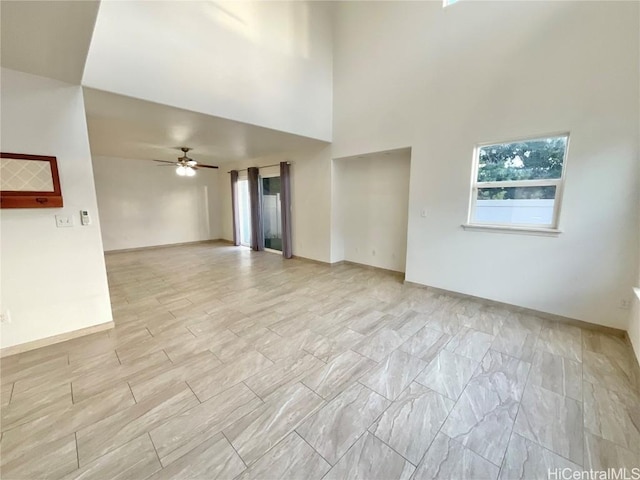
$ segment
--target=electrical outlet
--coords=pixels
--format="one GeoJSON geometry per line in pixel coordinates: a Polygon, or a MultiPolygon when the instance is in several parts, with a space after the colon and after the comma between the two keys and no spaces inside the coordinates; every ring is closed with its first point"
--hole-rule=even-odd
{"type": "Polygon", "coordinates": [[[4,310],[6,311],[0,312],[0,323],[11,323],[11,318],[10,311],[8,310],[4,310]]]}
{"type": "Polygon", "coordinates": [[[621,299],[620,301],[619,308],[622,309],[626,310],[630,309],[631,305],[631,301],[628,299],[621,299]]]}
{"type": "Polygon", "coordinates": [[[72,227],[73,225],[73,217],[65,215],[55,215],[56,221],[56,225],[58,228],[65,227],[72,227]]]}

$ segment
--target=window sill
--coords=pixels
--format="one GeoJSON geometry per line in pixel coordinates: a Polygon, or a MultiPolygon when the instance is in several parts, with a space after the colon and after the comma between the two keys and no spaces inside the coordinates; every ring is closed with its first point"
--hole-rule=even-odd
{"type": "Polygon", "coordinates": [[[462,228],[466,230],[477,231],[481,231],[497,233],[520,234],[543,236],[559,236],[562,232],[561,230],[548,228],[522,227],[513,226],[491,225],[469,224],[461,224],[462,228]]]}

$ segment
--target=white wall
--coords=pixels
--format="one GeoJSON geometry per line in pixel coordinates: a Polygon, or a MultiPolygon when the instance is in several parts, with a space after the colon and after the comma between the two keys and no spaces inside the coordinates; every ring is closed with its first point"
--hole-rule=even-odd
{"type": "MultiPolygon", "coordinates": [[[[220,168],[219,186],[222,221],[222,239],[233,240],[230,177],[227,172],[233,169],[242,169],[252,166],[263,166],[277,164],[281,161],[291,161],[292,225],[293,255],[323,262],[331,262],[331,146],[302,152],[271,156],[227,164],[220,168]]],[[[270,174],[278,169],[270,168],[263,171],[270,174]]]]}
{"type": "Polygon", "coordinates": [[[621,298],[630,299],[638,262],[638,167],[639,97],[638,2],[484,2],[462,1],[444,10],[441,2],[347,2],[338,4],[334,34],[334,158],[408,146],[412,147],[406,280],[619,328],[627,327],[629,312],[619,308],[621,298]],[[570,130],[571,138],[559,238],[469,231],[460,227],[467,217],[473,148],[477,143],[515,139],[519,137],[570,130]]]}
{"type": "Polygon", "coordinates": [[[220,238],[220,213],[218,187],[218,169],[199,169],[195,177],[179,177],[172,166],[160,167],[158,162],[98,156],[93,159],[95,182],[102,227],[102,235],[105,251],[215,239],[220,238]]]}
{"type": "Polygon", "coordinates": [[[196,1],[191,2],[103,1],[100,7],[83,79],[83,85],[182,108],[324,140],[331,139],[332,75],[331,23],[329,7],[322,2],[196,1]]]}
{"type": "Polygon", "coordinates": [[[633,297],[630,317],[627,329],[628,334],[638,362],[640,365],[640,299],[637,294],[634,294],[634,299],[633,297]]]}
{"type": "MultiPolygon", "coordinates": [[[[634,290],[634,294],[632,299],[631,308],[627,329],[628,335],[632,345],[639,364],[640,364],[640,254],[638,257],[638,273],[636,279],[636,285],[634,290]]],[[[640,191],[637,201],[640,208],[640,191]]],[[[637,247],[640,252],[640,241],[637,247]]]]}
{"type": "Polygon", "coordinates": [[[1,128],[2,148],[4,152],[57,156],[64,207],[53,209],[0,209],[1,309],[10,311],[12,322],[0,325],[2,348],[112,321],[102,245],[81,87],[6,69],[1,70],[1,128]],[[56,228],[55,213],[73,217],[74,227],[56,228]],[[80,226],[79,212],[82,208],[90,211],[93,222],[90,226],[80,226]]]}
{"type": "Polygon", "coordinates": [[[410,160],[410,150],[385,154],[375,154],[360,158],[334,160],[335,181],[337,185],[339,202],[338,211],[343,248],[343,256],[344,260],[401,272],[405,271],[407,235],[408,196],[410,160]]]}

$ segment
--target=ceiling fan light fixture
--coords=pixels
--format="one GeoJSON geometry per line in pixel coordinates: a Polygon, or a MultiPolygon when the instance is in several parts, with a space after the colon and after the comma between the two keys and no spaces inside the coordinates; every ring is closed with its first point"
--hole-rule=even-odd
{"type": "Polygon", "coordinates": [[[165,166],[175,166],[175,171],[178,176],[187,176],[191,177],[196,175],[196,170],[200,168],[205,168],[218,169],[218,166],[204,164],[200,164],[195,160],[187,156],[187,152],[192,149],[186,147],[181,148],[184,154],[175,161],[174,162],[165,160],[153,159],[153,161],[162,163],[165,166]]]}

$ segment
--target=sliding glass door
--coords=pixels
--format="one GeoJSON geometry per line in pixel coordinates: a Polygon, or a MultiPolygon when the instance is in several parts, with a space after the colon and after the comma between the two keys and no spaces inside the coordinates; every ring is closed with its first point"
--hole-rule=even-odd
{"type": "Polygon", "coordinates": [[[281,193],[281,184],[279,176],[261,178],[262,186],[262,202],[264,233],[264,242],[265,248],[282,251],[281,209],[280,197],[281,193]]]}
{"type": "MultiPolygon", "coordinates": [[[[279,176],[269,176],[267,177],[259,177],[259,181],[262,209],[262,220],[263,230],[261,233],[264,239],[264,247],[273,250],[282,251],[282,229],[281,206],[281,184],[279,176]]],[[[249,193],[249,181],[245,178],[239,178],[237,184],[237,196],[239,215],[240,244],[244,246],[251,246],[252,225],[251,224],[251,205],[249,193]]]]}

